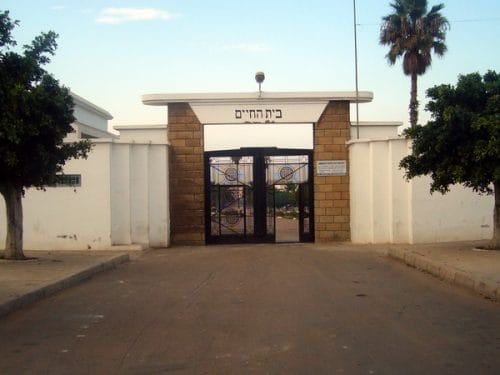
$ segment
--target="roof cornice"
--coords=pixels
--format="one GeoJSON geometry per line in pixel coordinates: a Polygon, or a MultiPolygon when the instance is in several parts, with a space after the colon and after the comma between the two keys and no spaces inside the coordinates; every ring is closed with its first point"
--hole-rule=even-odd
{"type": "Polygon", "coordinates": [[[70,90],[70,95],[71,95],[73,99],[75,104],[77,104],[82,107],[103,117],[107,120],[112,120],[113,116],[107,111],[102,108],[101,108],[80,96],[71,91],[70,90]]]}
{"type": "Polygon", "coordinates": [[[258,104],[281,103],[313,103],[333,101],[344,101],[364,103],[373,101],[373,93],[368,91],[359,91],[356,96],[356,92],[348,91],[350,92],[271,92],[223,93],[176,93],[154,94],[147,94],[142,96],[142,101],[145,105],[160,106],[176,103],[186,103],[202,105],[204,104],[211,105],[236,103],[243,104],[258,104]]]}

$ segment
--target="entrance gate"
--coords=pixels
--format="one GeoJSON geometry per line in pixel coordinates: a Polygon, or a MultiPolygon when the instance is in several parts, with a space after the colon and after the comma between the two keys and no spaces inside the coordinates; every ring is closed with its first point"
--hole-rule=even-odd
{"type": "Polygon", "coordinates": [[[242,148],[234,150],[204,152],[205,177],[205,233],[206,243],[285,242],[314,242],[313,183],[313,151],[300,149],[254,148],[242,148]]]}
{"type": "MultiPolygon", "coordinates": [[[[169,191],[171,243],[178,245],[199,245],[233,239],[249,241],[280,240],[279,225],[268,230],[266,211],[271,205],[266,205],[267,196],[265,174],[266,160],[238,149],[235,156],[250,157],[238,161],[237,173],[227,172],[227,181],[222,181],[224,173],[211,185],[210,180],[210,162],[205,159],[204,126],[231,124],[313,124],[314,186],[314,224],[312,220],[312,155],[308,160],[309,193],[301,193],[310,199],[309,214],[303,209],[304,220],[301,224],[305,230],[299,232],[303,240],[313,239],[319,242],[350,240],[350,204],[349,153],[348,142],[351,134],[350,103],[371,101],[374,95],[369,92],[274,92],[245,93],[152,94],[143,96],[143,103],[155,106],[168,106],[168,122],[167,133],[169,144],[169,191]],[[211,192],[219,198],[228,189],[234,193],[241,204],[226,207],[227,203],[216,201],[211,192]],[[242,181],[240,169],[245,165],[248,170],[247,179],[242,181]],[[226,222],[239,222],[239,228],[235,225],[226,227],[226,222]],[[260,178],[252,177],[260,171],[260,178]],[[245,193],[245,201],[238,196],[245,193]],[[307,215],[311,218],[308,226],[307,215]],[[206,177],[201,172],[206,169],[206,177]],[[239,216],[230,216],[236,212],[239,216]]],[[[307,151],[296,150],[289,155],[278,150],[273,156],[309,155],[307,151]]],[[[280,192],[288,186],[279,184],[274,187],[274,192],[280,192]]],[[[207,156],[208,157],[226,156],[231,160],[232,153],[207,156]]],[[[291,214],[280,208],[283,217],[291,214]]],[[[275,224],[279,224],[281,220],[276,213],[275,224]]],[[[284,194],[276,194],[281,199],[284,194]]]]}

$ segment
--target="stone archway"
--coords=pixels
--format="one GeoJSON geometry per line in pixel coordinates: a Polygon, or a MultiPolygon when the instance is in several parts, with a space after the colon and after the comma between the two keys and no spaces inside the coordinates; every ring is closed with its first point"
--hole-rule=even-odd
{"type": "Polygon", "coordinates": [[[144,95],[143,104],[168,106],[168,124],[167,129],[170,146],[170,200],[171,240],[173,244],[205,244],[204,201],[204,159],[203,128],[204,124],[245,123],[314,123],[314,201],[315,241],[320,242],[350,240],[350,222],[349,167],[347,143],[350,138],[350,103],[357,99],[361,102],[370,102],[373,96],[370,92],[349,93],[337,92],[322,92],[318,93],[296,93],[192,94],[160,94],[144,95]]]}

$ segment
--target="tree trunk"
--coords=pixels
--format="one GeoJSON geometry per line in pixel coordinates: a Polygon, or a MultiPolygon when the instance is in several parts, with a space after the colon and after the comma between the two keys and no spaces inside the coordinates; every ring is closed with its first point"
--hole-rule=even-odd
{"type": "Polygon", "coordinates": [[[494,181],[494,195],[495,199],[494,216],[494,223],[493,221],[494,230],[492,242],[492,246],[496,249],[500,249],[500,181],[494,181]]]}
{"type": "Polygon", "coordinates": [[[8,184],[8,186],[2,186],[1,192],[5,199],[7,220],[7,232],[4,256],[5,259],[21,260],[27,259],[26,258],[23,252],[23,223],[22,200],[23,193],[22,188],[17,188],[8,184]]]}
{"type": "Polygon", "coordinates": [[[418,118],[418,110],[417,89],[417,74],[412,72],[411,77],[411,90],[409,110],[410,118],[410,124],[413,129],[417,124],[418,118]]]}

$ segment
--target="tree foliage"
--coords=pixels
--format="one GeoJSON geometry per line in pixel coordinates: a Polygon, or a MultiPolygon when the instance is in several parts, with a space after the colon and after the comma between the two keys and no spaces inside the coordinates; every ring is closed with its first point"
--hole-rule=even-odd
{"type": "Polygon", "coordinates": [[[431,114],[431,119],[426,126],[418,126],[406,130],[406,135],[413,140],[413,153],[402,159],[400,166],[406,169],[406,177],[411,178],[422,175],[428,175],[432,178],[431,191],[447,192],[451,184],[462,184],[479,192],[488,193],[495,191],[495,246],[498,246],[500,234],[500,112],[500,75],[494,71],[489,71],[482,76],[478,73],[459,76],[457,85],[437,85],[426,92],[430,100],[426,108],[431,114]]]}
{"type": "Polygon", "coordinates": [[[426,108],[431,114],[431,121],[425,126],[419,126],[406,130],[406,135],[413,139],[413,153],[402,160],[400,165],[406,169],[406,176],[410,178],[420,175],[430,174],[432,178],[431,191],[447,192],[450,185],[459,183],[481,192],[491,192],[491,184],[496,181],[500,181],[500,77],[495,71],[490,71],[482,77],[479,72],[459,77],[456,87],[449,85],[435,86],[427,91],[427,96],[431,99],[426,108]]]}
{"type": "Polygon", "coordinates": [[[20,225],[11,215],[14,208],[9,206],[13,201],[13,194],[18,197],[24,193],[24,189],[30,187],[42,188],[47,185],[54,182],[56,174],[61,172],[66,160],[71,158],[86,157],[92,145],[86,141],[71,143],[63,143],[65,136],[72,131],[71,123],[75,120],[73,116],[73,101],[68,89],[60,85],[58,81],[44,69],[44,65],[48,64],[57,47],[57,34],[51,31],[37,35],[30,44],[23,46],[21,53],[14,50],[16,43],[11,34],[18,22],[11,19],[8,11],[0,12],[0,190],[6,201],[9,227],[6,252],[22,252],[22,246],[19,246],[18,233],[14,236],[11,224],[20,225]]]}
{"type": "Polygon", "coordinates": [[[435,5],[427,13],[427,0],[396,0],[389,5],[393,8],[394,12],[384,17],[380,32],[379,40],[381,44],[389,46],[389,51],[386,56],[391,65],[395,64],[398,59],[402,57],[404,74],[411,76],[411,96],[409,108],[410,112],[410,122],[413,128],[417,123],[418,117],[417,82],[417,75],[423,75],[432,63],[432,52],[438,56],[443,56],[447,50],[445,39],[449,24],[447,20],[441,13],[444,4],[435,5]]]}

